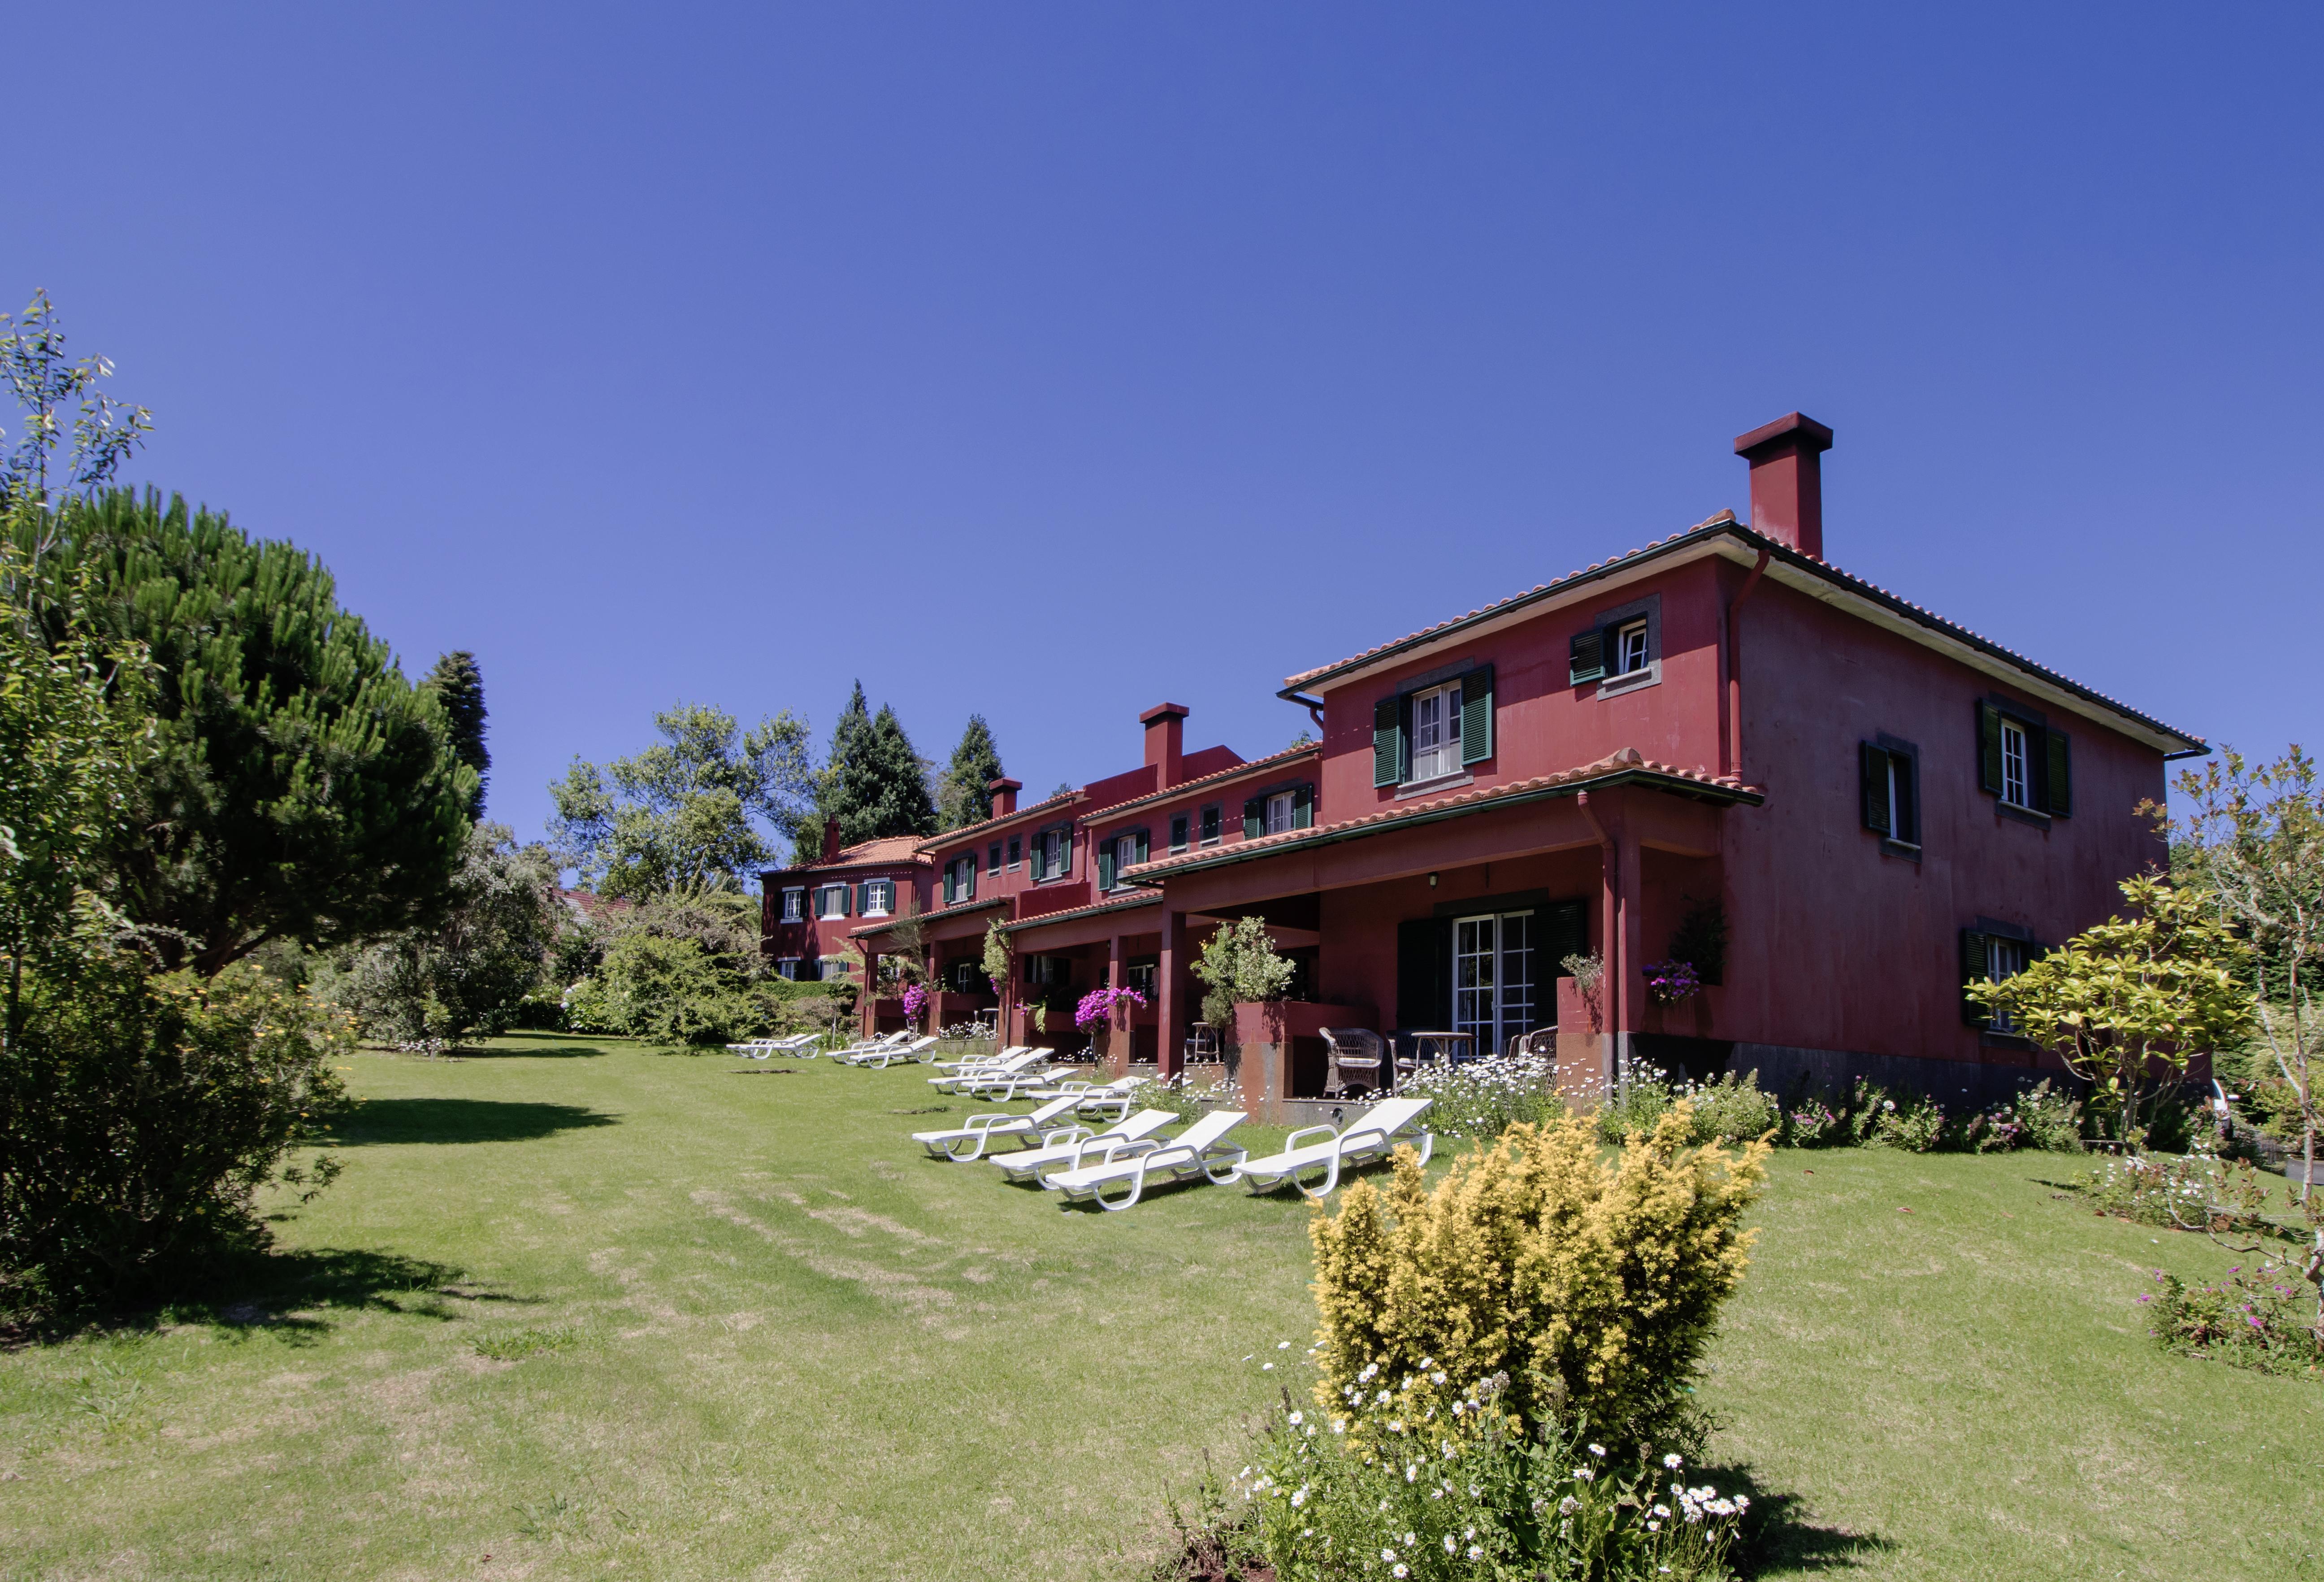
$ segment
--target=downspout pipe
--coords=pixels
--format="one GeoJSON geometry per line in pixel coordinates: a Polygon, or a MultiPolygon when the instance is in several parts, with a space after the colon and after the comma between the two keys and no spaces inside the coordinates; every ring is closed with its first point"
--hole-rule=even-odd
{"type": "Polygon", "coordinates": [[[1771,560],[1770,550],[1761,546],[1755,564],[1725,611],[1727,696],[1722,701],[1726,729],[1722,733],[1721,775],[1738,777],[1741,774],[1740,662],[1739,634],[1737,617],[1742,606],[1756,590],[1771,560]]]}
{"type": "Polygon", "coordinates": [[[1324,700],[1296,693],[1290,693],[1287,699],[1306,708],[1320,740],[1324,729],[1322,711],[1324,700]]]}

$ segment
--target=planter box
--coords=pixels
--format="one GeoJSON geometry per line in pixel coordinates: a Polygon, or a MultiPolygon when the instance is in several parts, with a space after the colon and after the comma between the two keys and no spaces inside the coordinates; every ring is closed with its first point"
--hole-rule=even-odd
{"type": "Polygon", "coordinates": [[[1238,1004],[1231,1035],[1234,1047],[1228,1054],[1229,1072],[1240,1083],[1247,1116],[1266,1124],[1283,1124],[1289,1106],[1299,1098],[1319,1096],[1328,1058],[1319,1032],[1324,1027],[1369,1026],[1372,1019],[1369,1010],[1347,1004],[1285,1001],[1238,1004]]]}

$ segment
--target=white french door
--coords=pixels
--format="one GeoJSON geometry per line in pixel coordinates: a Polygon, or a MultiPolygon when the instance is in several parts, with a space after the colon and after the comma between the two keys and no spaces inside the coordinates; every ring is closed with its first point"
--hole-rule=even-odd
{"type": "Polygon", "coordinates": [[[1536,1028],[1536,976],[1533,913],[1527,911],[1455,920],[1453,944],[1453,1030],[1471,1035],[1476,1054],[1498,1053],[1510,1037],[1536,1028]]]}

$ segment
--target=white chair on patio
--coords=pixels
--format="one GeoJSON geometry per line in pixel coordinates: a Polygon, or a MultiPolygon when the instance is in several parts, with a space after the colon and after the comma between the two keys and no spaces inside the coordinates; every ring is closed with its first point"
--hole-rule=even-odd
{"type": "Polygon", "coordinates": [[[1086,1132],[1070,1122],[1076,1105],[1073,1099],[1061,1096],[1026,1115],[1002,1112],[970,1115],[961,1127],[912,1133],[913,1141],[922,1143],[931,1156],[962,1161],[973,1161],[1001,1138],[1015,1138],[1019,1148],[1045,1143],[1053,1137],[1061,1138],[1067,1131],[1086,1132]]]}
{"type": "Polygon", "coordinates": [[[1139,1091],[1149,1080],[1142,1077],[1124,1077],[1102,1084],[1084,1079],[1056,1081],[1044,1077],[1042,1085],[1032,1088],[1022,1096],[1036,1100],[1073,1097],[1080,1113],[1102,1115],[1111,1110],[1115,1120],[1126,1116],[1139,1091]]]}
{"type": "Polygon", "coordinates": [[[992,1162],[1011,1180],[1038,1180],[1052,1170],[1071,1166],[1082,1143],[1093,1140],[1134,1140],[1150,1135],[1178,1118],[1174,1111],[1148,1108],[1102,1132],[1092,1133],[1087,1128],[1072,1128],[1074,1135],[1045,1143],[1042,1147],[1002,1155],[987,1155],[987,1162],[992,1162]]]}
{"type": "Polygon", "coordinates": [[[1387,1157],[1399,1143],[1416,1143],[1419,1163],[1425,1165],[1433,1152],[1434,1134],[1416,1129],[1419,1119],[1434,1101],[1430,1097],[1386,1099],[1335,1133],[1329,1124],[1294,1131],[1279,1152],[1241,1163],[1235,1175],[1255,1192],[1268,1191],[1288,1180],[1308,1198],[1321,1199],[1336,1189],[1342,1169],[1387,1157]],[[1320,1169],[1325,1172],[1322,1187],[1311,1190],[1299,1178],[1303,1173],[1320,1169]]]}
{"type": "Polygon", "coordinates": [[[1148,1188],[1199,1177],[1222,1185],[1231,1181],[1247,1151],[1222,1140],[1244,1117],[1240,1110],[1215,1110],[1203,1115],[1174,1139],[1090,1140],[1078,1144],[1074,1164],[1043,1178],[1044,1188],[1062,1193],[1068,1201],[1094,1200],[1104,1210],[1118,1211],[1134,1206],[1148,1188]]]}
{"type": "Polygon", "coordinates": [[[936,1060],[928,1062],[932,1069],[943,1072],[960,1071],[995,1065],[1014,1056],[1021,1054],[1034,1046],[1011,1046],[1006,1049],[965,1056],[954,1060],[936,1060]]]}

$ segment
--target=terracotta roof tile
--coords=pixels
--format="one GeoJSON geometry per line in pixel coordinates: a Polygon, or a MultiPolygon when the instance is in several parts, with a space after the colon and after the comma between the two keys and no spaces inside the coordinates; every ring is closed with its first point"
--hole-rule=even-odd
{"type": "Polygon", "coordinates": [[[918,854],[921,837],[906,836],[880,837],[843,847],[834,859],[794,864],[770,873],[795,874],[853,866],[899,865],[918,865],[923,861],[918,854]]]}
{"type": "Polygon", "coordinates": [[[1159,903],[1165,898],[1158,891],[1130,897],[1120,897],[1082,907],[1034,916],[1001,925],[1004,933],[1011,933],[1053,923],[1111,911],[1126,910],[1159,903]]]}
{"type": "Polygon", "coordinates": [[[1083,799],[1084,792],[1078,788],[1020,808],[1012,813],[994,817],[973,825],[961,827],[916,843],[915,849],[926,852],[1027,818],[1044,810],[1061,809],[1083,799]]]}
{"type": "Polygon", "coordinates": [[[1587,765],[1491,787],[1401,804],[1355,819],[1245,840],[1157,859],[1121,870],[1141,884],[1181,870],[1211,865],[1340,839],[1430,816],[1481,810],[1499,802],[1608,780],[1659,781],[1680,791],[1698,788],[1733,801],[1760,802],[1765,793],[1731,776],[1713,776],[1702,769],[1686,769],[1645,758],[1633,747],[1587,765]]]}
{"type": "Polygon", "coordinates": [[[1311,741],[1216,772],[1181,782],[1162,791],[1109,805],[1084,817],[1090,822],[1109,819],[1121,812],[1158,802],[1192,791],[1226,782],[1254,772],[1277,768],[1299,756],[1321,754],[1322,743],[1311,741]]]}

